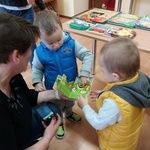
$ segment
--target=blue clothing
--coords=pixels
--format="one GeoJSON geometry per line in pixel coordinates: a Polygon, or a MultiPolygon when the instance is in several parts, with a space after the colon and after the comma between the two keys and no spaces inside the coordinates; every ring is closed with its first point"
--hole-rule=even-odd
{"type": "Polygon", "coordinates": [[[82,65],[80,70],[80,74],[79,76],[82,76],[89,77],[90,73],[93,63],[93,56],[92,52],[87,49],[83,46],[79,44],[76,40],[72,39],[68,33],[64,32],[63,33],[63,44],[58,50],[54,50],[47,48],[45,44],[41,41],[40,44],[36,49],[34,55],[34,57],[32,67],[32,77],[33,85],[37,83],[41,83],[43,80],[43,74],[44,76],[46,87],[48,89],[52,89],[54,83],[57,76],[58,75],[66,74],[68,81],[73,81],[76,79],[74,78],[78,76],[78,70],[76,59],[77,58],[82,61],[82,65]]]}
{"type": "MultiPolygon", "coordinates": [[[[0,0],[0,4],[2,5],[16,7],[20,7],[20,8],[28,5],[28,4],[27,0],[0,0]]],[[[44,0],[35,0],[36,5],[42,10],[44,10],[46,7],[43,1],[44,0]]]]}
{"type": "Polygon", "coordinates": [[[0,12],[4,12],[12,14],[23,18],[29,22],[33,24],[34,18],[34,12],[33,7],[30,8],[26,10],[10,10],[3,7],[0,7],[0,12]]]}
{"type": "MultiPolygon", "coordinates": [[[[78,42],[71,38],[69,34],[65,32],[63,32],[63,43],[61,47],[57,50],[53,50],[46,47],[46,45],[42,42],[40,42],[40,44],[36,49],[34,55],[34,57],[32,67],[32,77],[33,85],[37,83],[39,83],[43,82],[43,75],[45,76],[44,77],[46,89],[52,89],[54,83],[57,76],[58,75],[66,74],[68,81],[74,81],[76,77],[77,75],[78,77],[78,71],[76,59],[77,58],[82,61],[82,65],[80,71],[80,76],[82,76],[89,77],[93,62],[93,56],[92,52],[88,50],[78,42]]],[[[61,111],[61,121],[63,124],[63,111],[65,114],[65,116],[70,116],[72,113],[72,106],[73,108],[75,102],[73,101],[63,100],[59,101],[52,101],[57,104],[61,111]]]]}
{"type": "Polygon", "coordinates": [[[65,74],[67,77],[68,82],[73,81],[74,81],[77,76],[78,76],[78,72],[76,60],[75,53],[75,42],[69,35],[65,40],[62,46],[61,46],[59,50],[56,50],[48,49],[43,42],[40,43],[41,45],[37,47],[36,51],[40,62],[44,65],[44,73],[45,83],[46,89],[52,89],[54,83],[56,79],[57,75],[61,75],[65,74]]]}

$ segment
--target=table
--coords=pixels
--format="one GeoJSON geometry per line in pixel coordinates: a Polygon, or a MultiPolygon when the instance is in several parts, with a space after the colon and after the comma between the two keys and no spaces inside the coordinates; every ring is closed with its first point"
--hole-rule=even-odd
{"type": "MultiPolygon", "coordinates": [[[[72,33],[83,36],[87,37],[92,39],[92,52],[94,56],[94,58],[92,72],[93,76],[95,73],[95,67],[96,49],[98,39],[100,41],[107,42],[112,40],[113,39],[115,38],[111,37],[110,38],[102,36],[95,34],[85,31],[78,30],[70,28],[69,25],[69,24],[72,20],[71,18],[70,20],[64,23],[63,22],[63,27],[64,31],[66,31],[70,33],[72,33]]],[[[150,31],[143,30],[134,28],[133,30],[138,34],[133,38],[133,41],[137,44],[137,48],[138,47],[140,51],[143,51],[150,54],[150,31]]]]}

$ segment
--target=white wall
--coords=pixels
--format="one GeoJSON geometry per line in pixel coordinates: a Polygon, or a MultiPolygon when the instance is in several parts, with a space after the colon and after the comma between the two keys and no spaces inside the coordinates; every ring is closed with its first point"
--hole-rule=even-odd
{"type": "Polygon", "coordinates": [[[133,13],[139,16],[141,16],[150,15],[150,0],[136,0],[133,8],[133,13]]]}
{"type": "MultiPolygon", "coordinates": [[[[84,11],[88,10],[89,0],[57,0],[58,8],[58,13],[61,15],[71,17],[75,15],[84,11]]],[[[150,0],[133,0],[134,4],[133,2],[133,7],[132,14],[134,14],[140,16],[150,15],[150,0]]],[[[122,0],[122,4],[121,11],[125,13],[129,13],[130,5],[131,0],[122,0]]],[[[115,10],[117,10],[117,5],[120,0],[116,0],[115,10]]]]}
{"type": "MultiPolygon", "coordinates": [[[[141,16],[150,15],[150,0],[133,0],[133,5],[132,14],[134,14],[138,16],[141,16]]],[[[129,13],[130,5],[131,0],[122,0],[122,4],[121,11],[125,13],[129,13]]],[[[116,0],[115,10],[117,10],[118,2],[119,1],[121,0],[116,0]]]]}
{"type": "Polygon", "coordinates": [[[58,8],[58,13],[61,15],[71,17],[82,12],[86,10],[88,10],[89,0],[57,0],[58,8]]]}
{"type": "MultiPolygon", "coordinates": [[[[125,13],[129,13],[130,0],[122,0],[121,7],[120,11],[125,13]]],[[[121,0],[116,0],[115,9],[117,12],[118,8],[118,4],[120,1],[121,0]]]]}

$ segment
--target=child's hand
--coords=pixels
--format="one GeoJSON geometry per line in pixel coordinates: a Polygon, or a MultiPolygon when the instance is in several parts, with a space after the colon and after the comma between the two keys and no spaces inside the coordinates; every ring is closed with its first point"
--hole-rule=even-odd
{"type": "Polygon", "coordinates": [[[46,89],[44,85],[44,83],[38,83],[36,84],[35,85],[35,91],[42,92],[40,91],[45,91],[46,89]]]}
{"type": "Polygon", "coordinates": [[[84,99],[81,95],[77,98],[79,99],[76,101],[78,106],[82,109],[83,107],[84,106],[88,104],[88,99],[87,95],[84,99]]]}
{"type": "Polygon", "coordinates": [[[107,6],[104,4],[102,4],[102,9],[107,9],[107,6]]]}
{"type": "Polygon", "coordinates": [[[89,82],[89,78],[84,76],[81,76],[80,79],[81,79],[81,83],[83,87],[89,82]]]}
{"type": "Polygon", "coordinates": [[[98,96],[101,92],[100,90],[92,90],[90,93],[90,98],[92,101],[96,101],[98,96]]]}

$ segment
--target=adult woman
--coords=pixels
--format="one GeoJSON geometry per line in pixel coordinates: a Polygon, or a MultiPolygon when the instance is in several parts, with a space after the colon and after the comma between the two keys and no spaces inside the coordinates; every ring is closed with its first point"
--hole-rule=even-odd
{"type": "MultiPolygon", "coordinates": [[[[55,91],[51,90],[45,91],[39,93],[33,90],[29,90],[21,74],[20,73],[26,70],[27,65],[30,58],[32,44],[36,42],[36,40],[39,36],[39,31],[38,27],[34,26],[20,17],[13,15],[5,13],[0,13],[0,74],[0,150],[11,150],[9,149],[17,150],[25,149],[25,148],[29,149],[40,150],[40,149],[44,150],[48,148],[49,143],[53,137],[60,123],[60,116],[57,114],[57,118],[53,118],[51,122],[47,127],[43,122],[43,126],[47,129],[45,129],[42,139],[40,141],[29,147],[29,145],[34,138],[32,126],[32,121],[34,121],[32,115],[32,107],[39,103],[43,101],[47,102],[51,100],[55,100],[59,98],[55,96],[55,91]]],[[[55,113],[60,113],[58,108],[57,110],[57,106],[52,103],[48,103],[55,109],[55,113]]],[[[60,94],[61,99],[66,99],[67,98],[60,94]]],[[[38,123],[41,124],[41,122],[38,123]]]]}

